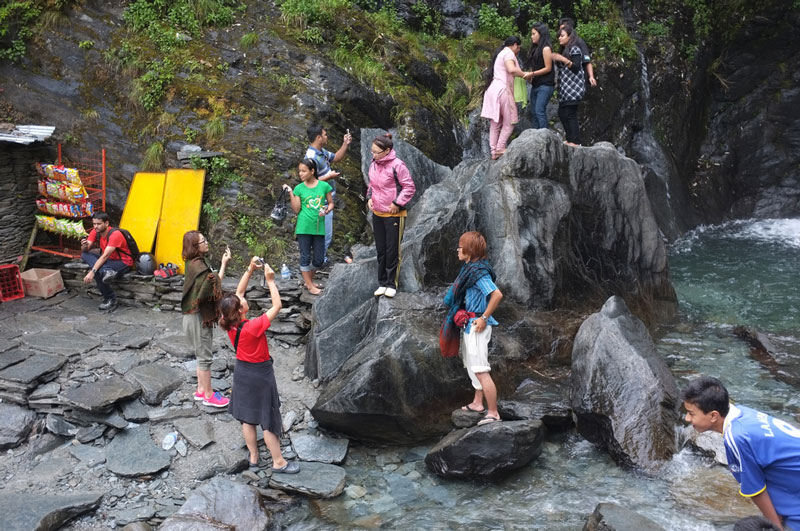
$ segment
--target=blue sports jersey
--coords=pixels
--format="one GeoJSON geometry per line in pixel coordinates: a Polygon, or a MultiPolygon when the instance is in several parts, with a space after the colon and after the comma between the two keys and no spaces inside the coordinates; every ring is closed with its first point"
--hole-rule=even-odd
{"type": "MultiPolygon", "coordinates": [[[[330,164],[335,157],[335,154],[323,148],[319,151],[310,145],[309,144],[305,157],[313,160],[317,163],[318,177],[326,176],[331,170],[330,164]]],[[[335,180],[328,181],[328,183],[335,192],[335,180]]]]}
{"type": "Polygon", "coordinates": [[[781,420],[747,407],[731,405],[723,427],[724,442],[730,471],[740,485],[740,492],[743,496],[752,497],[761,493],[766,489],[778,514],[784,517],[800,518],[800,429],[781,420]]]}
{"type": "MultiPolygon", "coordinates": [[[[467,288],[465,296],[465,309],[469,312],[474,312],[477,316],[476,318],[481,316],[488,306],[488,299],[491,293],[498,289],[492,280],[490,275],[484,275],[472,286],[467,288]]],[[[491,315],[486,325],[495,326],[499,324],[491,315]]],[[[469,320],[465,328],[465,332],[469,333],[471,329],[471,325],[475,318],[469,320]]]]}

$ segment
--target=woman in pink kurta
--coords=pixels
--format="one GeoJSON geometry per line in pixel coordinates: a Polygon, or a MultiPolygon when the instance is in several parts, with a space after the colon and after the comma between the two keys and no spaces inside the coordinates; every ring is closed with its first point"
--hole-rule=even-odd
{"type": "Polygon", "coordinates": [[[528,78],[531,74],[521,71],[516,55],[520,52],[521,42],[519,37],[513,36],[507,38],[503,44],[497,51],[492,60],[493,70],[493,77],[484,94],[481,117],[490,119],[490,144],[492,160],[495,160],[505,153],[506,144],[518,119],[516,104],[514,97],[513,85],[514,77],[528,78]]]}

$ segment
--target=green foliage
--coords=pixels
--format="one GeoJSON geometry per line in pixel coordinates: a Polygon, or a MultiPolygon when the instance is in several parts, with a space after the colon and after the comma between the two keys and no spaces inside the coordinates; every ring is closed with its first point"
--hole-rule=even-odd
{"type": "Polygon", "coordinates": [[[209,142],[213,142],[217,140],[221,139],[225,132],[225,125],[220,117],[214,117],[207,122],[205,126],[205,134],[206,138],[209,142]]]}
{"type": "Polygon", "coordinates": [[[320,25],[327,26],[331,24],[337,11],[351,6],[351,0],[279,0],[277,3],[281,11],[282,17],[287,24],[303,29],[312,25],[320,25]]]}
{"type": "Polygon", "coordinates": [[[407,29],[404,22],[399,16],[393,3],[386,3],[376,12],[365,13],[367,18],[380,32],[391,34],[399,34],[407,29]]]}
{"type": "Polygon", "coordinates": [[[270,217],[257,215],[249,215],[241,213],[235,215],[234,235],[236,239],[244,243],[248,247],[250,254],[263,257],[268,262],[275,262],[283,258],[285,254],[287,245],[286,241],[278,237],[269,235],[274,227],[273,223],[270,217]]]}
{"type": "Polygon", "coordinates": [[[160,103],[169,85],[174,78],[175,70],[175,66],[169,59],[162,61],[152,61],[148,66],[148,70],[140,77],[134,81],[131,97],[149,111],[155,109],[160,103]]]}
{"type": "Polygon", "coordinates": [[[356,40],[347,33],[342,33],[336,36],[335,47],[332,53],[332,57],[337,64],[363,82],[370,83],[379,90],[387,90],[388,86],[384,63],[377,58],[370,46],[361,39],[356,40]]]}
{"type": "Polygon", "coordinates": [[[235,183],[242,183],[244,179],[243,177],[230,168],[230,164],[227,158],[223,157],[214,157],[210,159],[206,159],[195,156],[191,156],[190,161],[194,169],[206,169],[207,173],[207,179],[214,189],[221,187],[227,187],[235,183]]]}
{"type": "Polygon", "coordinates": [[[424,0],[418,0],[411,6],[411,10],[418,19],[421,31],[432,36],[436,36],[440,34],[443,18],[441,13],[432,7],[424,0]]]}
{"type": "Polygon", "coordinates": [[[220,214],[221,208],[220,206],[208,202],[204,202],[201,208],[202,212],[206,217],[207,223],[211,224],[215,224],[221,220],[220,214]]]}
{"type": "Polygon", "coordinates": [[[544,22],[553,31],[557,26],[557,22],[559,17],[548,2],[542,2],[539,0],[511,0],[510,4],[512,8],[516,10],[520,13],[520,17],[524,17],[527,21],[526,28],[529,29],[536,22],[544,22]]]}
{"type": "Polygon", "coordinates": [[[156,141],[152,143],[147,149],[141,163],[141,168],[145,171],[154,171],[161,170],[164,165],[164,145],[160,142],[156,141]]]}
{"type": "Polygon", "coordinates": [[[274,148],[270,146],[271,147],[268,147],[265,153],[268,159],[270,160],[274,160],[276,156],[276,154],[274,148]]]}
{"type": "Polygon", "coordinates": [[[190,127],[186,127],[184,130],[184,134],[186,139],[189,143],[193,143],[195,140],[198,134],[197,130],[190,127]]]}
{"type": "Polygon", "coordinates": [[[240,40],[240,46],[243,50],[247,50],[252,48],[258,44],[259,38],[257,33],[253,32],[252,33],[248,33],[242,36],[240,40]]]}
{"type": "Polygon", "coordinates": [[[39,16],[42,8],[33,0],[25,1],[10,1],[0,8],[0,60],[7,59],[13,62],[19,61],[24,56],[26,48],[25,42],[34,34],[31,28],[33,23],[39,16]]]}
{"type": "Polygon", "coordinates": [[[639,26],[640,33],[646,38],[663,38],[669,36],[670,29],[668,25],[662,22],[650,21],[639,26]]]}
{"type": "Polygon", "coordinates": [[[636,57],[637,53],[636,44],[627,31],[617,4],[612,0],[579,0],[575,7],[578,24],[581,36],[593,50],[594,55],[598,60],[629,59],[636,57]]]}
{"type": "Polygon", "coordinates": [[[82,40],[84,41],[80,41],[78,45],[81,49],[85,50],[89,50],[93,48],[94,46],[94,42],[90,40],[82,40]]]}
{"type": "Polygon", "coordinates": [[[488,35],[502,39],[506,38],[517,33],[515,28],[513,16],[503,16],[499,14],[496,7],[488,4],[482,4],[479,10],[478,17],[478,29],[484,32],[488,35]]]}
{"type": "Polygon", "coordinates": [[[88,122],[97,122],[99,119],[99,112],[95,109],[82,109],[81,114],[82,118],[88,122]]]}
{"type": "Polygon", "coordinates": [[[318,45],[324,43],[324,38],[321,31],[318,27],[309,27],[305,29],[304,28],[301,39],[311,44],[316,44],[318,45]]]}

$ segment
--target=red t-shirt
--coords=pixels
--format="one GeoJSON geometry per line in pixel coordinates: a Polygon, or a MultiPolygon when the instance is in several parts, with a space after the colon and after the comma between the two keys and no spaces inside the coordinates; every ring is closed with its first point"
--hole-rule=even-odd
{"type": "MultiPolygon", "coordinates": [[[[254,363],[258,363],[266,361],[270,359],[269,351],[265,332],[270,327],[271,323],[266,313],[254,319],[243,321],[243,324],[238,343],[238,349],[236,353],[236,358],[243,361],[254,363]]],[[[236,326],[228,331],[228,335],[232,345],[234,345],[237,331],[236,326]]]]}
{"type": "MultiPolygon", "coordinates": [[[[112,229],[110,226],[105,232],[105,236],[100,238],[99,245],[103,253],[109,244],[117,249],[109,255],[109,259],[121,261],[130,267],[135,266],[125,238],[119,230],[114,231],[109,239],[107,235],[112,229]]],[[[97,240],[96,230],[92,228],[87,239],[90,244],[97,240]]]]}

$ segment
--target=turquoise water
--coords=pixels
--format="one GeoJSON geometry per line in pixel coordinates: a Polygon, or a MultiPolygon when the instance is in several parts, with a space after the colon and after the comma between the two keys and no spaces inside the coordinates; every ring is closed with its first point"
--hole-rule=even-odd
{"type": "MultiPolygon", "coordinates": [[[[550,436],[539,459],[499,484],[443,480],[427,472],[422,460],[429,447],[401,448],[352,447],[345,464],[348,487],[364,487],[333,500],[309,502],[291,510],[280,526],[292,530],[358,528],[411,529],[502,529],[579,530],[598,502],[615,502],[648,517],[669,530],[701,531],[726,529],[739,517],[759,513],[754,506],[737,495],[737,486],[726,469],[684,450],[653,477],[618,469],[608,457],[573,432],[550,436]]],[[[753,406],[800,425],[800,400],[796,389],[777,380],[749,355],[748,347],[732,334],[733,326],[742,324],[767,332],[788,363],[800,358],[800,293],[798,289],[800,258],[800,220],[743,221],[697,229],[672,245],[669,264],[680,303],[681,322],[661,331],[657,345],[681,385],[700,373],[718,376],[726,383],[735,401],[753,406]]]]}

